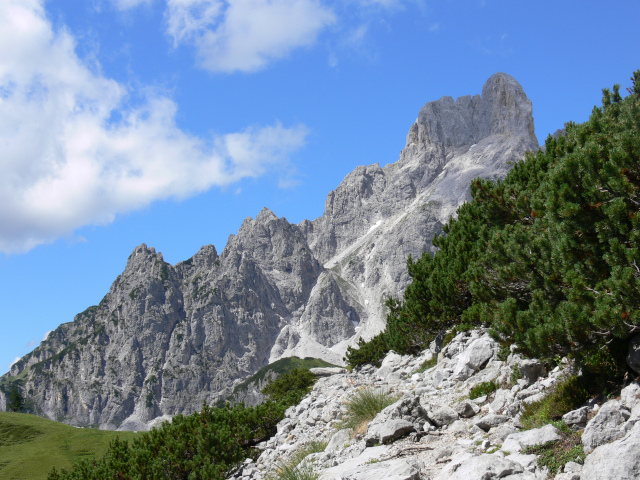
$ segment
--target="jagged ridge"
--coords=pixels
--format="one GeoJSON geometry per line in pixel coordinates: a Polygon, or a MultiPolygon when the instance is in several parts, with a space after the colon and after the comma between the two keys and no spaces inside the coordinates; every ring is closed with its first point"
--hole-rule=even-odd
{"type": "MultiPolygon", "coordinates": [[[[488,80],[481,96],[442,99],[425,104],[407,137],[407,143],[396,163],[355,168],[326,200],[324,216],[295,225],[265,209],[254,219],[248,218],[219,255],[214,246],[205,246],[193,257],[174,266],[167,264],[159,253],[143,244],[134,250],[124,269],[100,304],[76,316],[73,322],[61,325],[40,346],[17,362],[3,379],[5,383],[19,379],[39,414],[78,425],[95,425],[104,428],[141,429],[173,414],[193,412],[205,401],[214,404],[231,393],[234,382],[239,382],[270,362],[290,355],[319,357],[332,363],[341,363],[346,347],[362,336],[369,338],[385,326],[384,301],[388,295],[399,296],[409,281],[405,265],[406,257],[431,249],[431,240],[460,204],[469,198],[468,187],[473,177],[503,178],[511,163],[537,147],[530,103],[519,84],[507,74],[497,73],[488,80]]],[[[6,408],[6,396],[0,391],[0,408],[6,408]]]]}

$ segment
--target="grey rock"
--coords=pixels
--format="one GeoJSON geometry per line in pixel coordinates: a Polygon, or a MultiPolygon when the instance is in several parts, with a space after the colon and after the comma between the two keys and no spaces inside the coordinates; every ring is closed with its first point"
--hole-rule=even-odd
{"type": "Polygon", "coordinates": [[[439,427],[441,427],[452,423],[459,418],[458,413],[450,407],[442,407],[428,414],[430,422],[439,427]]]}
{"type": "Polygon", "coordinates": [[[500,425],[510,420],[510,416],[494,414],[490,414],[475,420],[474,424],[485,431],[488,431],[492,428],[500,425]]]}
{"type": "Polygon", "coordinates": [[[546,425],[540,428],[517,433],[510,434],[505,440],[502,446],[502,451],[515,452],[520,452],[523,448],[540,445],[553,441],[557,441],[561,439],[559,432],[553,425],[546,425]]]}
{"type": "Polygon", "coordinates": [[[621,391],[621,404],[629,410],[633,410],[640,402],[640,386],[637,382],[633,382],[621,391]]]}
{"type": "Polygon", "coordinates": [[[392,419],[382,423],[370,424],[365,438],[366,446],[372,446],[378,444],[385,444],[391,440],[400,438],[416,430],[412,422],[401,419],[392,419]]]}
{"type": "Polygon", "coordinates": [[[564,474],[565,473],[579,473],[582,471],[583,465],[572,461],[566,463],[563,469],[564,474]]]}
{"type": "Polygon", "coordinates": [[[309,368],[310,372],[319,377],[323,377],[328,376],[345,373],[348,371],[344,368],[336,367],[316,367],[310,369],[309,368]]]}
{"type": "Polygon", "coordinates": [[[581,476],[579,473],[573,472],[569,472],[567,473],[561,473],[557,474],[554,478],[554,480],[581,480],[581,476]]]}
{"type": "Polygon", "coordinates": [[[518,364],[519,371],[523,378],[527,380],[528,384],[533,384],[541,376],[546,375],[546,369],[539,360],[531,359],[527,359],[525,360],[521,360],[518,364]]]}
{"type": "Polygon", "coordinates": [[[571,411],[565,414],[562,418],[567,425],[571,427],[575,426],[581,428],[585,426],[587,421],[589,409],[588,407],[581,407],[581,408],[571,411]]]}
{"type": "Polygon", "coordinates": [[[325,452],[331,452],[343,449],[351,440],[352,430],[350,429],[342,429],[335,433],[331,438],[325,449],[325,452]]]}
{"type": "Polygon", "coordinates": [[[521,465],[526,471],[533,472],[537,469],[537,456],[533,454],[527,454],[513,453],[505,457],[505,458],[521,465]]]}
{"type": "Polygon", "coordinates": [[[420,480],[419,466],[415,463],[405,459],[395,459],[386,461],[362,465],[353,469],[340,472],[339,477],[343,480],[378,480],[382,479],[389,480],[420,480]]]}
{"type": "Polygon", "coordinates": [[[580,480],[632,480],[640,478],[640,438],[640,422],[624,438],[617,440],[605,445],[598,446],[591,454],[586,457],[584,465],[580,474],[580,480]]]}
{"type": "Polygon", "coordinates": [[[510,475],[522,473],[524,469],[520,464],[496,455],[483,454],[478,456],[470,456],[464,457],[460,460],[453,459],[451,463],[435,476],[433,480],[489,480],[506,478],[510,475]]]}
{"type": "Polygon", "coordinates": [[[597,447],[621,438],[624,434],[622,426],[630,416],[630,412],[625,408],[617,400],[612,400],[605,403],[598,411],[596,415],[587,425],[581,438],[586,454],[592,451],[597,447]]]}
{"type": "Polygon", "coordinates": [[[464,400],[455,406],[455,410],[460,417],[467,418],[472,417],[481,411],[477,404],[473,402],[468,400],[464,400]]]}
{"type": "Polygon", "coordinates": [[[498,349],[498,344],[487,335],[471,342],[458,357],[458,361],[453,371],[452,378],[459,380],[463,380],[468,378],[478,370],[486,365],[498,349]]]}

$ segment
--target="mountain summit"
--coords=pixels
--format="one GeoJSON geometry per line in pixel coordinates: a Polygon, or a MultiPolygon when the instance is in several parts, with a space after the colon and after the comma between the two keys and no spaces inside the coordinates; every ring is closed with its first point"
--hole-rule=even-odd
{"type": "MultiPolygon", "coordinates": [[[[326,199],[324,216],[294,225],[265,208],[255,219],[247,218],[220,254],[209,244],[191,258],[172,266],[164,261],[161,254],[143,244],[134,249],[124,270],[101,301],[53,331],[41,345],[13,365],[0,384],[5,390],[16,381],[39,414],[76,425],[115,429],[144,429],[169,415],[194,412],[205,401],[211,404],[227,398],[235,384],[271,362],[290,355],[320,357],[332,363],[341,363],[344,352],[361,337],[369,338],[385,327],[384,300],[389,296],[400,296],[409,281],[406,258],[433,249],[431,241],[461,204],[469,199],[469,184],[473,178],[503,179],[511,164],[523,157],[525,152],[539,148],[534,132],[531,103],[520,85],[511,76],[498,72],[487,81],[481,95],[442,99],[425,104],[411,129],[398,161],[381,167],[377,164],[355,168],[326,199]]],[[[0,410],[6,409],[6,394],[0,391],[0,410]]]]}

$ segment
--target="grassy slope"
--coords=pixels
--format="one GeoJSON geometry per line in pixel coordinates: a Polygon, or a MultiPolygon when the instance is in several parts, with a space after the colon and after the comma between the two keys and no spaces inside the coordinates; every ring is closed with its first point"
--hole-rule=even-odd
{"type": "Polygon", "coordinates": [[[33,415],[4,412],[0,412],[0,478],[7,480],[27,479],[32,480],[45,479],[54,465],[58,469],[71,467],[74,461],[102,455],[106,452],[109,442],[118,436],[122,439],[132,439],[137,434],[132,432],[119,432],[90,429],[81,429],[33,415]]]}
{"type": "Polygon", "coordinates": [[[264,367],[255,374],[234,388],[234,393],[246,389],[250,384],[260,382],[258,381],[263,380],[269,371],[275,372],[278,376],[287,373],[296,368],[303,368],[307,369],[319,367],[336,367],[336,365],[331,364],[321,359],[306,357],[303,359],[296,357],[286,357],[264,367]]]}

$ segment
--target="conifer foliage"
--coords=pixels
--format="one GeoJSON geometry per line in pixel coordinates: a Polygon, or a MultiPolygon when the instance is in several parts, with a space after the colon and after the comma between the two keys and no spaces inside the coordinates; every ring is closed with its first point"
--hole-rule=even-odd
{"type": "Polygon", "coordinates": [[[390,309],[386,331],[369,343],[361,342],[360,349],[350,349],[346,357],[352,365],[377,361],[390,349],[403,353],[415,352],[439,334],[454,326],[459,330],[475,325],[490,325],[495,335],[504,341],[517,344],[521,351],[542,358],[563,355],[574,356],[582,365],[622,367],[627,340],[640,331],[640,95],[640,70],[633,74],[629,95],[623,99],[619,85],[603,90],[603,106],[595,109],[585,124],[567,123],[565,136],[547,138],[545,148],[515,164],[504,181],[475,180],[471,187],[472,201],[462,206],[442,234],[432,241],[439,249],[434,256],[425,253],[415,262],[409,257],[408,266],[412,281],[405,292],[403,301],[391,299],[387,304],[390,309]]]}
{"type": "Polygon", "coordinates": [[[116,439],[102,458],[78,463],[69,471],[52,469],[47,480],[224,480],[245,458],[256,455],[253,447],[276,433],[276,425],[284,416],[284,411],[291,405],[299,402],[315,382],[315,377],[306,370],[295,370],[278,377],[276,387],[269,392],[279,401],[270,400],[256,407],[245,407],[243,403],[217,408],[204,405],[201,411],[187,416],[175,415],[170,423],[165,423],[160,427],[144,433],[130,443],[116,439]],[[280,396],[284,385],[287,391],[280,396]]]}

